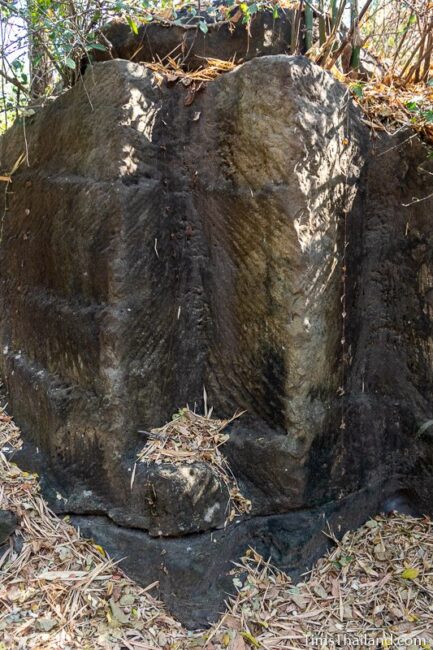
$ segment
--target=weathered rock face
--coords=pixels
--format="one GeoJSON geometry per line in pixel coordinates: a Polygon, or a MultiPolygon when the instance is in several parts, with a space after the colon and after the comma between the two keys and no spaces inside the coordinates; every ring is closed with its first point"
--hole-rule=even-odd
{"type": "Polygon", "coordinates": [[[0,510],[0,545],[3,544],[14,531],[17,524],[17,520],[15,516],[12,512],[5,510],[0,510]]]}
{"type": "MultiPolygon", "coordinates": [[[[415,436],[421,425],[432,417],[432,252],[431,200],[402,206],[426,195],[431,178],[424,146],[413,140],[398,147],[392,138],[370,144],[370,136],[344,87],[302,57],[271,56],[253,60],[209,85],[192,102],[184,86],[165,87],[147,68],[124,60],[100,63],[88,70],[83,81],[25,124],[29,160],[13,176],[3,228],[0,267],[2,366],[13,413],[31,443],[21,461],[43,466],[47,490],[57,510],[75,514],[82,530],[98,539],[145,583],[158,579],[168,604],[188,625],[203,623],[216,615],[230,586],[229,566],[250,544],[288,570],[299,571],[324,549],[323,522],[326,516],[341,532],[397,499],[426,513],[430,509],[432,455],[429,435],[415,436]],[[229,418],[239,408],[247,412],[230,426],[225,453],[245,495],[253,502],[251,515],[224,529],[228,491],[203,462],[187,467],[134,465],[148,429],[163,424],[184,404],[202,406],[204,389],[216,415],[229,418]],[[414,487],[408,478],[415,472],[422,478],[414,487]]],[[[25,147],[22,128],[18,124],[0,140],[1,169],[11,169],[25,147]]]]}
{"type": "MultiPolygon", "coordinates": [[[[97,61],[105,61],[116,58],[140,62],[167,61],[168,58],[174,59],[185,68],[194,69],[202,67],[206,58],[213,58],[227,61],[244,62],[260,56],[290,53],[290,47],[292,32],[293,10],[280,11],[277,20],[273,11],[260,11],[253,17],[248,26],[241,20],[234,22],[226,21],[208,24],[208,30],[206,34],[199,28],[196,21],[192,23],[186,19],[187,25],[169,25],[156,21],[139,26],[136,35],[129,25],[118,21],[108,24],[103,30],[102,42],[107,49],[105,51],[97,50],[92,51],[92,58],[97,61]]],[[[305,29],[302,24],[299,34],[298,45],[303,47],[305,29]]],[[[89,63],[86,58],[82,63],[83,68],[89,63]]],[[[210,17],[204,12],[203,20],[210,17]]]]}

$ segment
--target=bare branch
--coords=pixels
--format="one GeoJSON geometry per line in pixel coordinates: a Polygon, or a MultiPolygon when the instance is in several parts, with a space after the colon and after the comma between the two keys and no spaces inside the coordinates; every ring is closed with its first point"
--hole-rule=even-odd
{"type": "Polygon", "coordinates": [[[17,79],[8,75],[4,71],[0,69],[0,76],[2,76],[7,82],[11,84],[17,88],[27,96],[29,95],[29,90],[17,79]]]}

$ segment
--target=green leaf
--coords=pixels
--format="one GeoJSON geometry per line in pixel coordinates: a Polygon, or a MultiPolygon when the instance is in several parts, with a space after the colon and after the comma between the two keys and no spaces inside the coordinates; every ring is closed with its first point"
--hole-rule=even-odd
{"type": "Polygon", "coordinates": [[[418,577],[419,573],[419,570],[415,568],[406,568],[401,574],[401,578],[408,580],[414,580],[418,577]]]}
{"type": "Polygon", "coordinates": [[[18,59],[14,59],[16,60],[12,61],[11,66],[13,69],[17,71],[22,69],[23,67],[23,61],[22,61],[18,59]]]}
{"type": "Polygon", "coordinates": [[[65,63],[70,69],[75,70],[76,66],[76,65],[73,59],[69,57],[66,57],[65,62],[65,63]]]}
{"type": "Polygon", "coordinates": [[[362,98],[363,96],[363,88],[361,84],[355,84],[351,86],[352,93],[353,92],[358,98],[362,98]]]}
{"type": "Polygon", "coordinates": [[[254,647],[259,648],[261,644],[260,643],[252,634],[247,631],[243,631],[242,633],[241,631],[241,636],[246,640],[254,647]]]}
{"type": "Polygon", "coordinates": [[[204,21],[200,21],[199,26],[200,29],[205,35],[208,31],[208,26],[206,22],[204,21]]]}
{"type": "Polygon", "coordinates": [[[134,20],[129,16],[127,16],[126,19],[130,27],[132,32],[136,35],[138,34],[138,27],[134,20]]]}
{"type": "Polygon", "coordinates": [[[91,49],[105,51],[107,50],[107,47],[105,45],[98,43],[93,43],[95,44],[90,44],[87,49],[91,49]]]}
{"type": "Polygon", "coordinates": [[[410,111],[414,111],[418,110],[418,103],[415,101],[410,101],[406,103],[406,108],[410,111]]]}

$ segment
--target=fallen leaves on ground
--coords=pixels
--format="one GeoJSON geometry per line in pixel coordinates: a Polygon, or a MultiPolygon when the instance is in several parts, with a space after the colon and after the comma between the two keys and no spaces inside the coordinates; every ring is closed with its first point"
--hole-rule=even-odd
{"type": "Polygon", "coordinates": [[[421,519],[395,514],[389,517],[377,516],[355,532],[348,532],[332,551],[319,561],[303,583],[294,586],[287,576],[271,566],[251,549],[237,569],[245,575],[237,597],[220,624],[219,635],[229,634],[231,640],[238,636],[247,641],[246,648],[257,647],[275,650],[323,647],[326,640],[328,648],[355,645],[366,647],[376,641],[376,647],[408,647],[411,639],[426,650],[433,646],[433,522],[427,518],[421,519]]]}
{"type": "Polygon", "coordinates": [[[12,510],[19,518],[19,526],[13,539],[0,550],[0,650],[24,649],[55,650],[108,648],[115,650],[122,648],[167,648],[186,635],[180,624],[167,614],[160,602],[150,594],[151,588],[143,589],[127,578],[107,556],[101,547],[80,538],[78,532],[66,521],[53,514],[40,494],[37,476],[22,471],[8,459],[12,451],[20,446],[19,432],[9,417],[0,411],[0,509],[12,510]],[[133,645],[138,639],[142,645],[133,645]],[[159,642],[164,638],[164,646],[159,642]]]}
{"type": "Polygon", "coordinates": [[[348,532],[325,557],[319,560],[304,582],[294,585],[288,577],[250,549],[233,569],[233,583],[238,595],[229,601],[226,613],[210,630],[192,633],[184,629],[151,594],[151,586],[143,590],[126,576],[106,555],[101,547],[81,538],[71,525],[51,512],[40,494],[37,477],[21,470],[8,459],[12,450],[20,446],[19,432],[10,417],[0,411],[0,509],[12,510],[18,516],[19,526],[15,534],[0,552],[0,650],[87,650],[101,649],[120,650],[181,650],[204,648],[211,650],[250,650],[255,647],[270,650],[300,650],[312,647],[312,637],[327,641],[329,647],[345,638],[360,646],[360,641],[376,639],[379,647],[403,646],[413,640],[426,650],[433,647],[433,522],[427,518],[419,519],[401,515],[377,516],[355,532],[348,532]]]}

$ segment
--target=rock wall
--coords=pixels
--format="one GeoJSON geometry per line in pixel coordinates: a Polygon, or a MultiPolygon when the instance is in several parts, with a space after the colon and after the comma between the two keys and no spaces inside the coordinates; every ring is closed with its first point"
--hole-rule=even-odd
{"type": "MultiPolygon", "coordinates": [[[[257,12],[247,26],[242,19],[215,22],[205,10],[201,14],[201,20],[207,23],[207,33],[203,32],[197,24],[199,15],[192,19],[187,10],[178,11],[178,18],[183,24],[166,23],[155,20],[146,24],[139,25],[135,34],[127,22],[116,21],[104,26],[101,42],[106,48],[92,51],[93,61],[105,61],[117,58],[138,62],[158,62],[173,59],[185,68],[194,69],[202,67],[205,59],[212,58],[239,63],[261,56],[283,54],[289,54],[292,35],[293,10],[286,9],[277,11],[277,19],[273,11],[267,10],[257,12]]],[[[298,45],[302,53],[306,52],[304,18],[299,28],[298,45]]],[[[82,69],[86,67],[89,62],[87,56],[82,62],[82,69]]],[[[233,7],[232,16],[238,11],[233,7]]]]}
{"type": "Polygon", "coordinates": [[[117,60],[97,64],[87,70],[83,81],[32,118],[16,125],[0,140],[1,170],[10,169],[25,149],[29,158],[14,175],[9,189],[0,253],[2,371],[10,398],[10,408],[29,440],[20,462],[43,470],[46,491],[58,511],[75,514],[82,530],[104,543],[143,584],[158,579],[167,604],[189,625],[203,624],[217,614],[231,584],[230,565],[250,544],[291,572],[301,571],[327,544],[322,532],[325,516],[340,533],[394,502],[431,512],[431,444],[428,431],[416,434],[432,416],[432,199],[413,203],[431,192],[431,168],[425,147],[418,141],[384,137],[374,141],[343,85],[305,58],[280,55],[255,59],[214,81],[193,98],[181,84],[169,87],[140,64],[117,60]],[[247,413],[230,425],[224,452],[245,496],[253,501],[250,515],[224,527],[228,491],[204,462],[188,468],[138,465],[131,488],[131,474],[147,429],[161,425],[186,403],[202,409],[204,389],[216,415],[229,418],[239,408],[247,413]]]}

